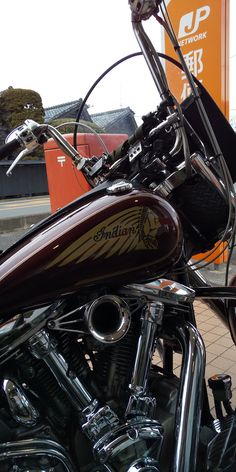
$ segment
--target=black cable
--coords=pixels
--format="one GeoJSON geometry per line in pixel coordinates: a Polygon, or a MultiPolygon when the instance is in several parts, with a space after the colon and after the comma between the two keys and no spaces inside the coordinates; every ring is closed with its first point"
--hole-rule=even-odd
{"type": "MultiPolygon", "coordinates": [[[[143,54],[140,52],[136,52],[138,53],[133,53],[129,55],[122,58],[114,63],[100,75],[90,88],[82,102],[77,114],[75,121],[78,123],[81,117],[82,112],[87,101],[89,97],[94,89],[103,78],[112,70],[117,66],[126,60],[130,59],[131,58],[143,54]]],[[[74,129],[73,140],[73,145],[76,150],[77,148],[77,136],[78,124],[76,124],[74,129]]]]}
{"type": "MultiPolygon", "coordinates": [[[[122,58],[114,63],[100,75],[90,88],[82,102],[79,109],[75,120],[77,123],[75,126],[73,136],[73,146],[76,150],[77,148],[77,137],[78,123],[80,119],[85,105],[89,97],[94,89],[103,78],[112,70],[117,66],[123,62],[132,58],[135,57],[143,55],[144,54],[140,51],[141,52],[132,53],[122,58]]],[[[162,53],[157,53],[159,57],[169,61],[173,63],[174,65],[182,70],[184,70],[182,66],[178,61],[167,55],[162,53]]],[[[197,79],[195,77],[194,80],[198,83],[197,79]]]]}

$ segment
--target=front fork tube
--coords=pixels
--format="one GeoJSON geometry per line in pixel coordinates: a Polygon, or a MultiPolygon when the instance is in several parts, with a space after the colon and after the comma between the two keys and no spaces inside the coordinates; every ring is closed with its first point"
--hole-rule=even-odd
{"type": "MultiPolygon", "coordinates": [[[[176,409],[175,424],[174,450],[171,471],[176,472],[194,472],[196,468],[197,449],[199,440],[200,426],[202,410],[202,400],[204,383],[205,367],[205,348],[201,337],[198,331],[192,324],[188,322],[181,324],[175,322],[172,330],[167,326],[168,335],[175,338],[182,350],[182,364],[178,397],[176,409]]],[[[146,389],[151,360],[155,346],[155,337],[162,328],[163,320],[163,304],[159,303],[149,303],[146,307],[143,318],[141,332],[139,340],[136,358],[130,388],[132,394],[127,408],[126,415],[151,415],[155,406],[154,399],[147,397],[146,389]]]]}
{"type": "Polygon", "coordinates": [[[175,422],[174,452],[171,471],[176,472],[194,472],[196,469],[197,447],[199,439],[200,427],[202,408],[202,399],[205,370],[205,348],[201,337],[197,329],[191,323],[187,323],[175,326],[173,333],[181,347],[183,356],[179,388],[176,411],[175,422]]]}
{"type": "Polygon", "coordinates": [[[147,378],[149,371],[154,349],[154,342],[158,325],[161,327],[162,323],[164,307],[163,303],[157,302],[151,302],[147,304],[143,314],[142,321],[141,333],[139,338],[137,351],[135,363],[130,386],[129,386],[131,390],[137,393],[142,393],[146,390],[147,378]]]}
{"type": "Polygon", "coordinates": [[[141,331],[139,338],[135,362],[130,385],[129,386],[131,393],[126,412],[126,417],[139,416],[151,417],[154,413],[156,405],[155,398],[147,397],[147,384],[151,363],[155,348],[155,341],[158,329],[161,329],[163,321],[163,317],[164,307],[163,303],[157,302],[150,302],[147,303],[143,312],[141,331]]]}

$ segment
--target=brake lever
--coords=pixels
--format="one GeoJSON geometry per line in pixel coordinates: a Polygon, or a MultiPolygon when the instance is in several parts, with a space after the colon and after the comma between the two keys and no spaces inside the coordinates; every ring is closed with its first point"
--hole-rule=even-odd
{"type": "Polygon", "coordinates": [[[21,151],[16,158],[12,163],[8,170],[6,171],[6,175],[9,177],[12,173],[12,171],[17,164],[22,158],[31,153],[32,152],[27,149],[25,149],[21,151]]]}
{"type": "Polygon", "coordinates": [[[35,121],[31,120],[25,120],[25,122],[21,125],[15,129],[8,135],[6,139],[6,143],[10,142],[14,139],[17,139],[21,147],[25,147],[18,155],[12,163],[6,173],[7,177],[11,175],[14,168],[21,159],[27,155],[31,154],[34,150],[38,148],[46,139],[45,133],[46,129],[46,125],[39,125],[35,121]]]}
{"type": "Polygon", "coordinates": [[[31,153],[46,141],[50,137],[54,139],[62,150],[74,161],[78,170],[82,170],[83,167],[86,161],[86,159],[79,154],[78,151],[73,148],[57,130],[50,125],[46,124],[39,124],[31,120],[26,120],[24,124],[13,130],[7,138],[6,142],[9,142],[13,139],[17,139],[19,142],[21,147],[25,147],[24,148],[15,159],[6,173],[7,176],[11,175],[12,171],[16,165],[22,158],[31,153]]]}

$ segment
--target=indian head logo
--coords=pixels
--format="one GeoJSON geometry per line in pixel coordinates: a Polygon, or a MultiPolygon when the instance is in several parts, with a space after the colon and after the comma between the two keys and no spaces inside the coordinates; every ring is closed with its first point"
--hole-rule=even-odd
{"type": "Polygon", "coordinates": [[[210,14],[210,6],[206,5],[204,6],[199,8],[195,11],[190,11],[192,12],[187,13],[181,17],[179,25],[178,39],[195,34],[198,30],[199,26],[201,22],[207,19],[210,14]]]}
{"type": "Polygon", "coordinates": [[[109,258],[115,255],[127,254],[133,251],[138,251],[157,250],[159,246],[159,237],[164,234],[168,235],[170,230],[168,223],[161,223],[158,215],[152,209],[147,207],[135,206],[122,211],[110,217],[96,225],[75,241],[54,259],[48,266],[48,268],[55,266],[55,265],[62,266],[72,263],[78,264],[84,261],[109,258]]]}

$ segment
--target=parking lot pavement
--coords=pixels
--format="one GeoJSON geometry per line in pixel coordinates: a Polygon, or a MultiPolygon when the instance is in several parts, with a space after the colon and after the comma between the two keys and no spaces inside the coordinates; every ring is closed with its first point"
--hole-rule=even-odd
{"type": "MultiPolygon", "coordinates": [[[[229,374],[232,379],[232,386],[233,390],[232,405],[235,409],[236,405],[236,348],[229,332],[220,319],[218,319],[214,312],[201,301],[195,301],[195,309],[197,325],[205,344],[206,350],[206,380],[214,374],[225,373],[229,374]]],[[[208,388],[210,404],[211,409],[214,409],[214,403],[211,390],[208,388]]]]}
{"type": "MultiPolygon", "coordinates": [[[[236,409],[236,348],[229,332],[222,322],[212,310],[207,305],[200,301],[195,301],[195,309],[197,324],[199,330],[203,338],[206,349],[206,381],[211,376],[218,373],[226,373],[230,375],[232,379],[232,387],[233,391],[232,402],[232,406],[236,409]]],[[[224,285],[225,281],[225,264],[220,264],[217,269],[210,267],[202,271],[203,276],[213,285],[224,285]]],[[[236,273],[235,255],[234,255],[229,273],[229,282],[236,273]]],[[[208,386],[210,406],[214,411],[214,403],[212,393],[208,386]]]]}
{"type": "MultiPolygon", "coordinates": [[[[205,344],[206,352],[206,366],[205,375],[207,386],[210,407],[213,415],[215,418],[214,402],[212,392],[208,386],[208,378],[216,374],[226,373],[230,375],[232,380],[232,406],[235,410],[236,404],[236,348],[229,332],[222,322],[210,308],[201,301],[197,300],[194,304],[197,326],[205,344]]],[[[180,376],[182,355],[177,353],[174,356],[174,373],[178,376],[180,376]]],[[[161,364],[160,358],[155,353],[154,362],[161,364]]]]}

